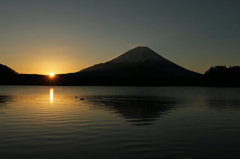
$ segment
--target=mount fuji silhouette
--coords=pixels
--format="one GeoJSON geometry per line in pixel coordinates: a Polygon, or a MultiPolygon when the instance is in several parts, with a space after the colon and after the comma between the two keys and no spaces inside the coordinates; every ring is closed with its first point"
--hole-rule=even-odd
{"type": "Polygon", "coordinates": [[[129,77],[136,76],[145,76],[170,77],[191,77],[198,76],[201,74],[186,69],[166,59],[147,47],[145,47],[139,46],[124,53],[104,63],[97,64],[77,72],[77,74],[95,76],[131,76],[129,77]]]}

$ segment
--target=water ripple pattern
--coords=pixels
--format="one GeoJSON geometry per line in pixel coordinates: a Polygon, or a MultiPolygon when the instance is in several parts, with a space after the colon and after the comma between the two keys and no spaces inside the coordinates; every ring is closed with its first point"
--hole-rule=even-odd
{"type": "Polygon", "coordinates": [[[0,86],[0,159],[48,159],[57,158],[61,159],[72,158],[106,158],[117,159],[138,158],[189,159],[216,158],[220,159],[231,158],[240,158],[239,150],[240,140],[240,101],[239,96],[240,92],[240,88],[223,88],[173,87],[80,87],[16,86],[0,86]]]}

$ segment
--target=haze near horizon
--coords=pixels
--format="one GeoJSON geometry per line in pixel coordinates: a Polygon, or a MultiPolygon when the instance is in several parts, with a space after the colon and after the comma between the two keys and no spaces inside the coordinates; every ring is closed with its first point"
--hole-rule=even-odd
{"type": "Polygon", "coordinates": [[[211,66],[220,65],[239,65],[240,52],[239,37],[239,32],[240,23],[238,19],[240,15],[239,8],[240,2],[232,0],[228,1],[224,0],[216,1],[195,1],[185,0],[181,1],[173,0],[164,0],[160,1],[156,0],[148,1],[141,0],[123,1],[104,1],[50,0],[35,1],[27,0],[0,1],[0,18],[1,22],[0,31],[1,35],[0,40],[0,55],[1,59],[0,63],[8,66],[20,73],[26,73],[49,74],[50,72],[59,73],[65,73],[76,72],[97,63],[104,62],[137,46],[147,46],[155,51],[162,56],[186,68],[196,72],[203,73],[211,66]]]}

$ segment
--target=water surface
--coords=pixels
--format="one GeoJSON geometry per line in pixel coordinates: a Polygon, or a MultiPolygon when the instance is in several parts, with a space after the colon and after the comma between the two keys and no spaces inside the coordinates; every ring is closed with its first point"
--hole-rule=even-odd
{"type": "Polygon", "coordinates": [[[59,87],[37,86],[0,86],[0,159],[17,159],[22,158],[26,159],[67,158],[139,158],[187,159],[198,158],[240,158],[239,150],[240,140],[240,88],[209,88],[187,87],[59,87]]]}

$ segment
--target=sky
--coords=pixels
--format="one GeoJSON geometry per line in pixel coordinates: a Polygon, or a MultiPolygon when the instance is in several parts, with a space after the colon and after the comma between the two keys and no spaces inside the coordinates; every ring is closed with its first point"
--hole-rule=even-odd
{"type": "Polygon", "coordinates": [[[76,72],[82,69],[98,63],[102,63],[137,46],[147,46],[162,56],[175,63],[190,70],[202,73],[206,72],[210,67],[218,65],[234,66],[240,64],[240,0],[234,0],[12,0],[0,0],[0,63],[8,66],[19,73],[35,74],[64,73],[76,72]]]}

